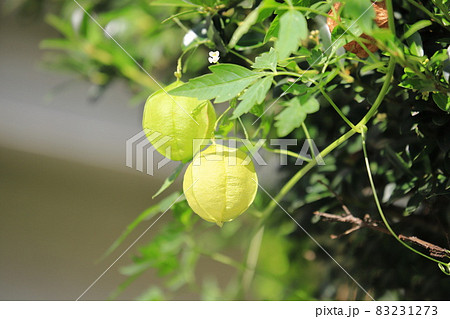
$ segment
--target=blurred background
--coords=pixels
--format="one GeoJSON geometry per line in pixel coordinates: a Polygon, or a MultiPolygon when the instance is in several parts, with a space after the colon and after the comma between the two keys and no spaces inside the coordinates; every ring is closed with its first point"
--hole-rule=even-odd
{"type": "MultiPolygon", "coordinates": [[[[113,259],[95,262],[135,217],[152,203],[151,197],[172,169],[170,165],[150,176],[125,166],[125,141],[141,130],[142,105],[130,106],[131,92],[124,83],[116,82],[97,100],[88,97],[94,86],[79,78],[50,71],[42,66],[44,52],[39,47],[41,40],[58,36],[57,32],[44,21],[44,14],[36,7],[31,8],[30,14],[19,9],[5,12],[5,7],[1,7],[3,11],[0,20],[0,281],[0,300],[74,300],[100,275],[113,259]]],[[[109,273],[86,295],[86,299],[104,299],[125,278],[118,276],[117,267],[109,273]]],[[[152,275],[136,286],[137,291],[157,279],[152,275]]],[[[123,298],[135,296],[136,290],[131,289],[123,298]]],[[[129,261],[126,255],[115,267],[129,261]]],[[[142,232],[146,227],[140,227],[136,232],[142,232]]]]}

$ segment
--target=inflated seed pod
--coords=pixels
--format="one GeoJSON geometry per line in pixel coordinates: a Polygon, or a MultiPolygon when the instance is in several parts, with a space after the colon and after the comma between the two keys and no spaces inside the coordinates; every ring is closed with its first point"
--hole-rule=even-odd
{"type": "Polygon", "coordinates": [[[183,183],[183,189],[188,203],[195,213],[207,221],[216,223],[217,225],[222,226],[224,222],[231,221],[246,211],[252,203],[256,195],[258,187],[258,181],[254,166],[250,158],[242,151],[235,148],[229,148],[225,146],[213,144],[205,150],[196,155],[193,161],[188,167],[185,173],[183,183]]]}
{"type": "Polygon", "coordinates": [[[150,95],[145,104],[143,116],[143,128],[150,142],[156,147],[157,151],[169,159],[177,161],[183,161],[190,160],[193,156],[194,151],[203,143],[210,138],[213,132],[216,118],[215,111],[210,101],[197,99],[192,97],[174,96],[166,93],[184,83],[180,81],[177,81],[169,86],[150,95]]]}

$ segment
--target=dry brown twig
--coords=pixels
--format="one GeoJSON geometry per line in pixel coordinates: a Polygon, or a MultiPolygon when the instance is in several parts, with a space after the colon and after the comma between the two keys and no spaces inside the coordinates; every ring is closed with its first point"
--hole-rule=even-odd
{"type": "MultiPolygon", "coordinates": [[[[313,213],[327,221],[347,223],[352,224],[352,227],[343,233],[339,235],[331,235],[331,238],[335,239],[349,234],[357,230],[364,228],[369,228],[386,234],[391,235],[391,234],[382,224],[377,221],[373,220],[367,213],[363,219],[356,217],[346,212],[346,213],[342,215],[338,215],[319,212],[317,211],[313,213]]],[[[407,236],[400,234],[399,237],[401,240],[409,242],[419,246],[427,250],[431,256],[435,257],[440,258],[450,257],[450,251],[446,249],[428,242],[420,239],[414,236],[407,236]]]]}
{"type": "MultiPolygon", "coordinates": [[[[328,184],[321,181],[317,181],[320,183],[328,188],[328,189],[340,203],[344,212],[343,214],[339,215],[320,212],[317,211],[313,213],[327,221],[347,223],[352,225],[352,227],[340,235],[331,235],[330,237],[333,239],[348,235],[362,228],[367,228],[390,235],[392,235],[389,231],[383,224],[383,223],[372,219],[367,213],[363,219],[354,216],[343,202],[340,196],[333,191],[328,184]]],[[[401,234],[397,236],[402,240],[409,242],[421,247],[427,250],[432,257],[443,258],[447,257],[450,258],[450,250],[441,247],[423,240],[414,236],[406,236],[401,234]]]]}

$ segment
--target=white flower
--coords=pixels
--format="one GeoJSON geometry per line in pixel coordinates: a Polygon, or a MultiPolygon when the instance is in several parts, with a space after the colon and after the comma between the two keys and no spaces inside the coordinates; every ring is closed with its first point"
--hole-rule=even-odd
{"type": "Polygon", "coordinates": [[[217,63],[219,61],[220,57],[219,55],[219,51],[211,51],[210,50],[208,59],[209,63],[217,63]]]}

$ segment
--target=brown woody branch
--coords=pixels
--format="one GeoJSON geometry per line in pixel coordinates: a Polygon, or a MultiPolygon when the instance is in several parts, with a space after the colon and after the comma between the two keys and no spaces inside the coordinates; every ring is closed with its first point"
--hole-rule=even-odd
{"type": "MultiPolygon", "coordinates": [[[[368,228],[387,234],[392,235],[385,226],[381,223],[372,219],[369,215],[366,214],[363,219],[353,216],[345,205],[343,205],[344,210],[346,214],[340,215],[325,213],[316,211],[314,214],[322,218],[327,221],[336,222],[348,223],[352,225],[352,227],[340,235],[339,236],[331,235],[333,239],[350,234],[351,233],[362,228],[368,228]]],[[[399,237],[402,241],[406,241],[414,244],[423,248],[427,250],[431,256],[439,258],[450,257],[450,250],[441,247],[425,241],[418,238],[414,236],[407,236],[400,234],[399,237]]]]}

